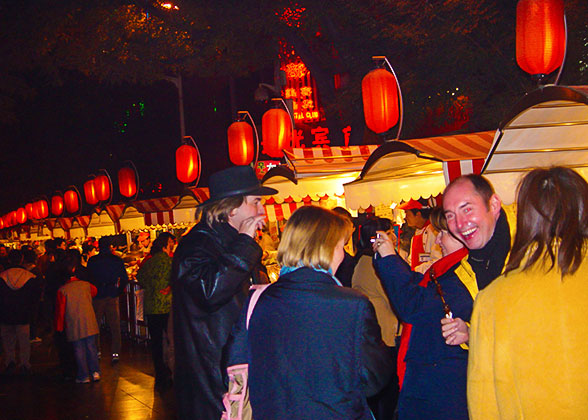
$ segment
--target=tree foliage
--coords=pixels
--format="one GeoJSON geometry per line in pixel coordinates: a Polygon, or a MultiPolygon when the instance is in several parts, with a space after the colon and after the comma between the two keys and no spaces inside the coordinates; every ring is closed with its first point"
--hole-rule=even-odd
{"type": "MultiPolygon", "coordinates": [[[[79,71],[91,79],[113,83],[150,83],[176,73],[237,78],[272,65],[280,51],[280,42],[292,46],[302,58],[315,77],[330,121],[361,120],[362,113],[360,89],[361,78],[372,68],[371,55],[386,55],[396,70],[404,95],[406,129],[403,138],[428,134],[424,122],[439,110],[450,109],[458,98],[466,99],[471,118],[464,128],[469,131],[494,128],[507,107],[533,87],[528,77],[517,67],[514,57],[515,3],[511,0],[334,0],[323,2],[312,0],[221,0],[213,2],[198,0],[174,0],[166,4],[163,0],[63,0],[13,1],[3,1],[0,16],[3,34],[0,53],[5,58],[0,65],[0,102],[5,118],[10,117],[10,107],[19,95],[32,95],[31,75],[44,78],[49,83],[60,83],[67,71],[79,71]],[[343,86],[336,90],[333,80],[335,74],[342,76],[343,86]]],[[[587,83],[587,6],[584,0],[567,0],[570,47],[562,84],[587,83]]],[[[444,124],[442,111],[439,123],[444,124]]]]}

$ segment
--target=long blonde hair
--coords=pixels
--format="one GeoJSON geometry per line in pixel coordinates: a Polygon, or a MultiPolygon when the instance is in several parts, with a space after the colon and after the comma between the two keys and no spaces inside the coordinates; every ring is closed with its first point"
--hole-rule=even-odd
{"type": "Polygon", "coordinates": [[[316,206],[305,206],[296,210],[288,221],[278,248],[278,262],[283,266],[288,266],[292,267],[301,266],[320,268],[328,270],[332,261],[335,248],[340,241],[346,239],[351,234],[352,224],[350,220],[332,211],[316,206]]]}

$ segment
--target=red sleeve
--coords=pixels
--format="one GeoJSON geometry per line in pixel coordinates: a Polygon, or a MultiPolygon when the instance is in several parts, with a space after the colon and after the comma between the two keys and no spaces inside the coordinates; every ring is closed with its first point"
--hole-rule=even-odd
{"type": "Polygon", "coordinates": [[[55,311],[55,331],[64,331],[65,316],[66,304],[67,301],[65,295],[60,291],[58,291],[57,295],[55,311]]]}
{"type": "Polygon", "coordinates": [[[97,290],[96,286],[90,283],[91,292],[91,296],[94,297],[97,295],[97,290]]]}

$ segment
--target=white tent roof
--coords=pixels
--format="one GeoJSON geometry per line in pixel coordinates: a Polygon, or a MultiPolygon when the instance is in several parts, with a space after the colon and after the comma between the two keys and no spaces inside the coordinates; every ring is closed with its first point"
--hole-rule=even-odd
{"type": "Polygon", "coordinates": [[[493,184],[498,194],[506,205],[515,202],[516,188],[522,176],[533,168],[559,165],[575,169],[588,180],[588,87],[546,86],[528,94],[515,105],[497,132],[491,149],[482,172],[493,184]]]}

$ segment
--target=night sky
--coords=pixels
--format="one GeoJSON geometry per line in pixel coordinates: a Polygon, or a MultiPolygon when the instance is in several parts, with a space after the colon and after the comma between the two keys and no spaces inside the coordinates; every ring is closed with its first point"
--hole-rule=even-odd
{"type": "MultiPolygon", "coordinates": [[[[100,169],[107,169],[113,179],[124,161],[132,160],[138,169],[142,192],[138,199],[181,194],[184,187],[175,177],[175,150],[180,144],[180,133],[177,89],[171,82],[163,81],[150,85],[109,85],[99,84],[76,74],[70,74],[62,87],[55,87],[36,80],[37,90],[34,96],[19,103],[17,123],[2,125],[2,157],[0,167],[0,177],[3,181],[0,191],[0,214],[5,214],[43,195],[49,197],[56,191],[62,191],[72,184],[81,189],[86,178],[100,169]]],[[[200,149],[202,160],[202,175],[199,186],[205,186],[210,173],[232,165],[228,157],[226,131],[232,120],[228,79],[203,79],[184,77],[183,83],[186,135],[192,136],[200,149]]],[[[272,82],[262,72],[248,78],[236,80],[236,105],[239,110],[248,109],[258,125],[267,105],[253,102],[253,93],[259,82],[272,82]]]]}

